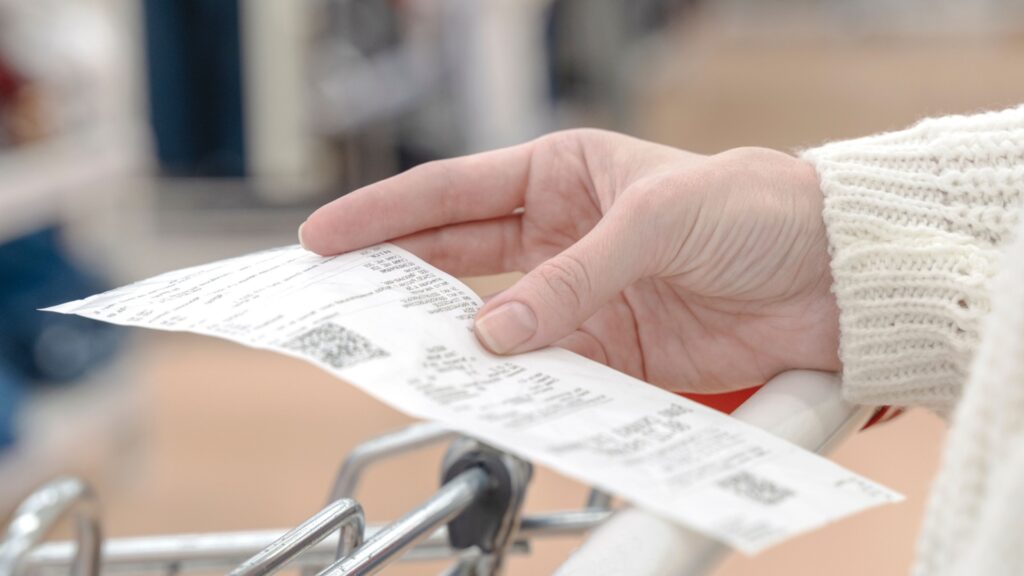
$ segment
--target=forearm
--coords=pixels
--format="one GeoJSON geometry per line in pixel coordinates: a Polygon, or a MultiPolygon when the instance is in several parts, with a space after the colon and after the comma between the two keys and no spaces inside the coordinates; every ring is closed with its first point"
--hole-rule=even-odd
{"type": "Polygon", "coordinates": [[[825,199],[823,212],[832,256],[833,288],[840,311],[840,356],[844,366],[844,391],[849,400],[866,404],[921,405],[946,413],[958,398],[979,338],[980,322],[989,309],[989,283],[999,266],[999,250],[1009,239],[1017,219],[1024,182],[1024,107],[993,113],[926,120],[907,130],[827,145],[804,152],[803,157],[816,167],[825,199]]]}

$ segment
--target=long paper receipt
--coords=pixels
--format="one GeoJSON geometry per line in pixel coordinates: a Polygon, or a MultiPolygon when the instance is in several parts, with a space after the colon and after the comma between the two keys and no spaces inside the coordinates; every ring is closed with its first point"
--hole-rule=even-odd
{"type": "Polygon", "coordinates": [[[897,493],[752,426],[570,352],[554,348],[508,357],[495,356],[483,349],[472,332],[472,317],[482,302],[467,286],[396,246],[385,244],[333,257],[319,257],[294,245],[164,274],[88,298],[47,309],[119,324],[212,335],[308,360],[396,408],[417,417],[432,420],[617,495],[651,511],[751,554],[792,536],[870,507],[903,499],[897,493]]]}

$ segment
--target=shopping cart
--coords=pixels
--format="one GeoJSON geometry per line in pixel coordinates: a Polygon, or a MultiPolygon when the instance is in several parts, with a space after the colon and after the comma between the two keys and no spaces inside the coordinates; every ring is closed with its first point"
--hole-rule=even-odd
{"type": "MultiPolygon", "coordinates": [[[[326,506],[300,525],[289,530],[170,535],[104,540],[94,494],[80,479],[58,478],[30,495],[16,511],[0,546],[0,576],[60,574],[87,576],[102,574],[179,574],[189,572],[223,572],[235,576],[268,575],[285,567],[300,568],[306,576],[341,576],[374,574],[392,563],[444,558],[453,560],[443,575],[480,576],[500,573],[507,555],[528,553],[532,540],[589,533],[588,537],[556,572],[563,576],[616,574],[621,576],[692,575],[708,574],[728,551],[722,544],[642,510],[629,507],[612,508],[610,496],[593,489],[581,508],[535,515],[523,514],[524,497],[531,478],[531,464],[432,423],[422,423],[368,441],[352,450],[340,468],[326,506]],[[373,464],[440,441],[450,443],[441,467],[439,490],[407,515],[385,525],[365,525],[362,507],[353,497],[363,471],[373,464]],[[73,541],[41,542],[62,518],[73,519],[76,536],[73,541]]],[[[812,451],[823,452],[870,419],[872,410],[852,406],[840,400],[838,378],[822,372],[789,372],[772,380],[735,411],[734,416],[812,451]]]]}

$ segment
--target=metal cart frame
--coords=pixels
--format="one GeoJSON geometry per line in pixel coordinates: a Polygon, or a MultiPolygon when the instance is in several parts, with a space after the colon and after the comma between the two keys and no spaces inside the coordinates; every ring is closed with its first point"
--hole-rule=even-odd
{"type": "MultiPolygon", "coordinates": [[[[459,576],[500,574],[506,555],[527,553],[533,539],[590,533],[588,539],[556,572],[562,576],[614,574],[628,576],[708,574],[729,550],[715,541],[634,507],[612,509],[610,496],[594,489],[581,509],[522,516],[522,505],[532,470],[529,463],[431,423],[422,423],[370,440],[352,450],[340,468],[326,506],[297,527],[287,530],[171,535],[103,540],[97,507],[90,488],[75,478],[56,479],[29,496],[17,510],[0,545],[0,576],[71,573],[76,575],[178,573],[193,571],[222,571],[234,576],[255,576],[273,573],[285,566],[300,567],[306,576],[342,576],[374,574],[392,562],[444,558],[454,561],[442,574],[459,576]],[[443,441],[451,442],[442,466],[442,482],[438,491],[410,513],[386,525],[365,525],[362,506],[353,497],[362,471],[378,461],[443,441]],[[75,519],[76,540],[42,543],[53,526],[64,517],[75,519]],[[633,551],[627,559],[620,553],[624,548],[633,551]]],[[[829,374],[800,371],[779,375],[750,398],[733,415],[810,450],[825,452],[868,420],[872,410],[851,406],[840,399],[838,378],[829,374]]]]}

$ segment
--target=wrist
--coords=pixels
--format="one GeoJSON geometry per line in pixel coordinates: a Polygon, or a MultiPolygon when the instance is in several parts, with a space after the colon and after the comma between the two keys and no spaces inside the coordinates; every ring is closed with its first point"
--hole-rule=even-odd
{"type": "Polygon", "coordinates": [[[811,245],[800,265],[813,275],[814,279],[810,284],[803,302],[805,309],[802,315],[808,324],[805,337],[800,339],[800,346],[796,349],[792,369],[813,369],[837,372],[843,369],[839,351],[840,343],[840,309],[833,289],[832,258],[824,215],[824,198],[818,174],[813,164],[802,158],[790,157],[792,161],[790,186],[802,205],[799,212],[806,221],[808,241],[811,245]]]}

